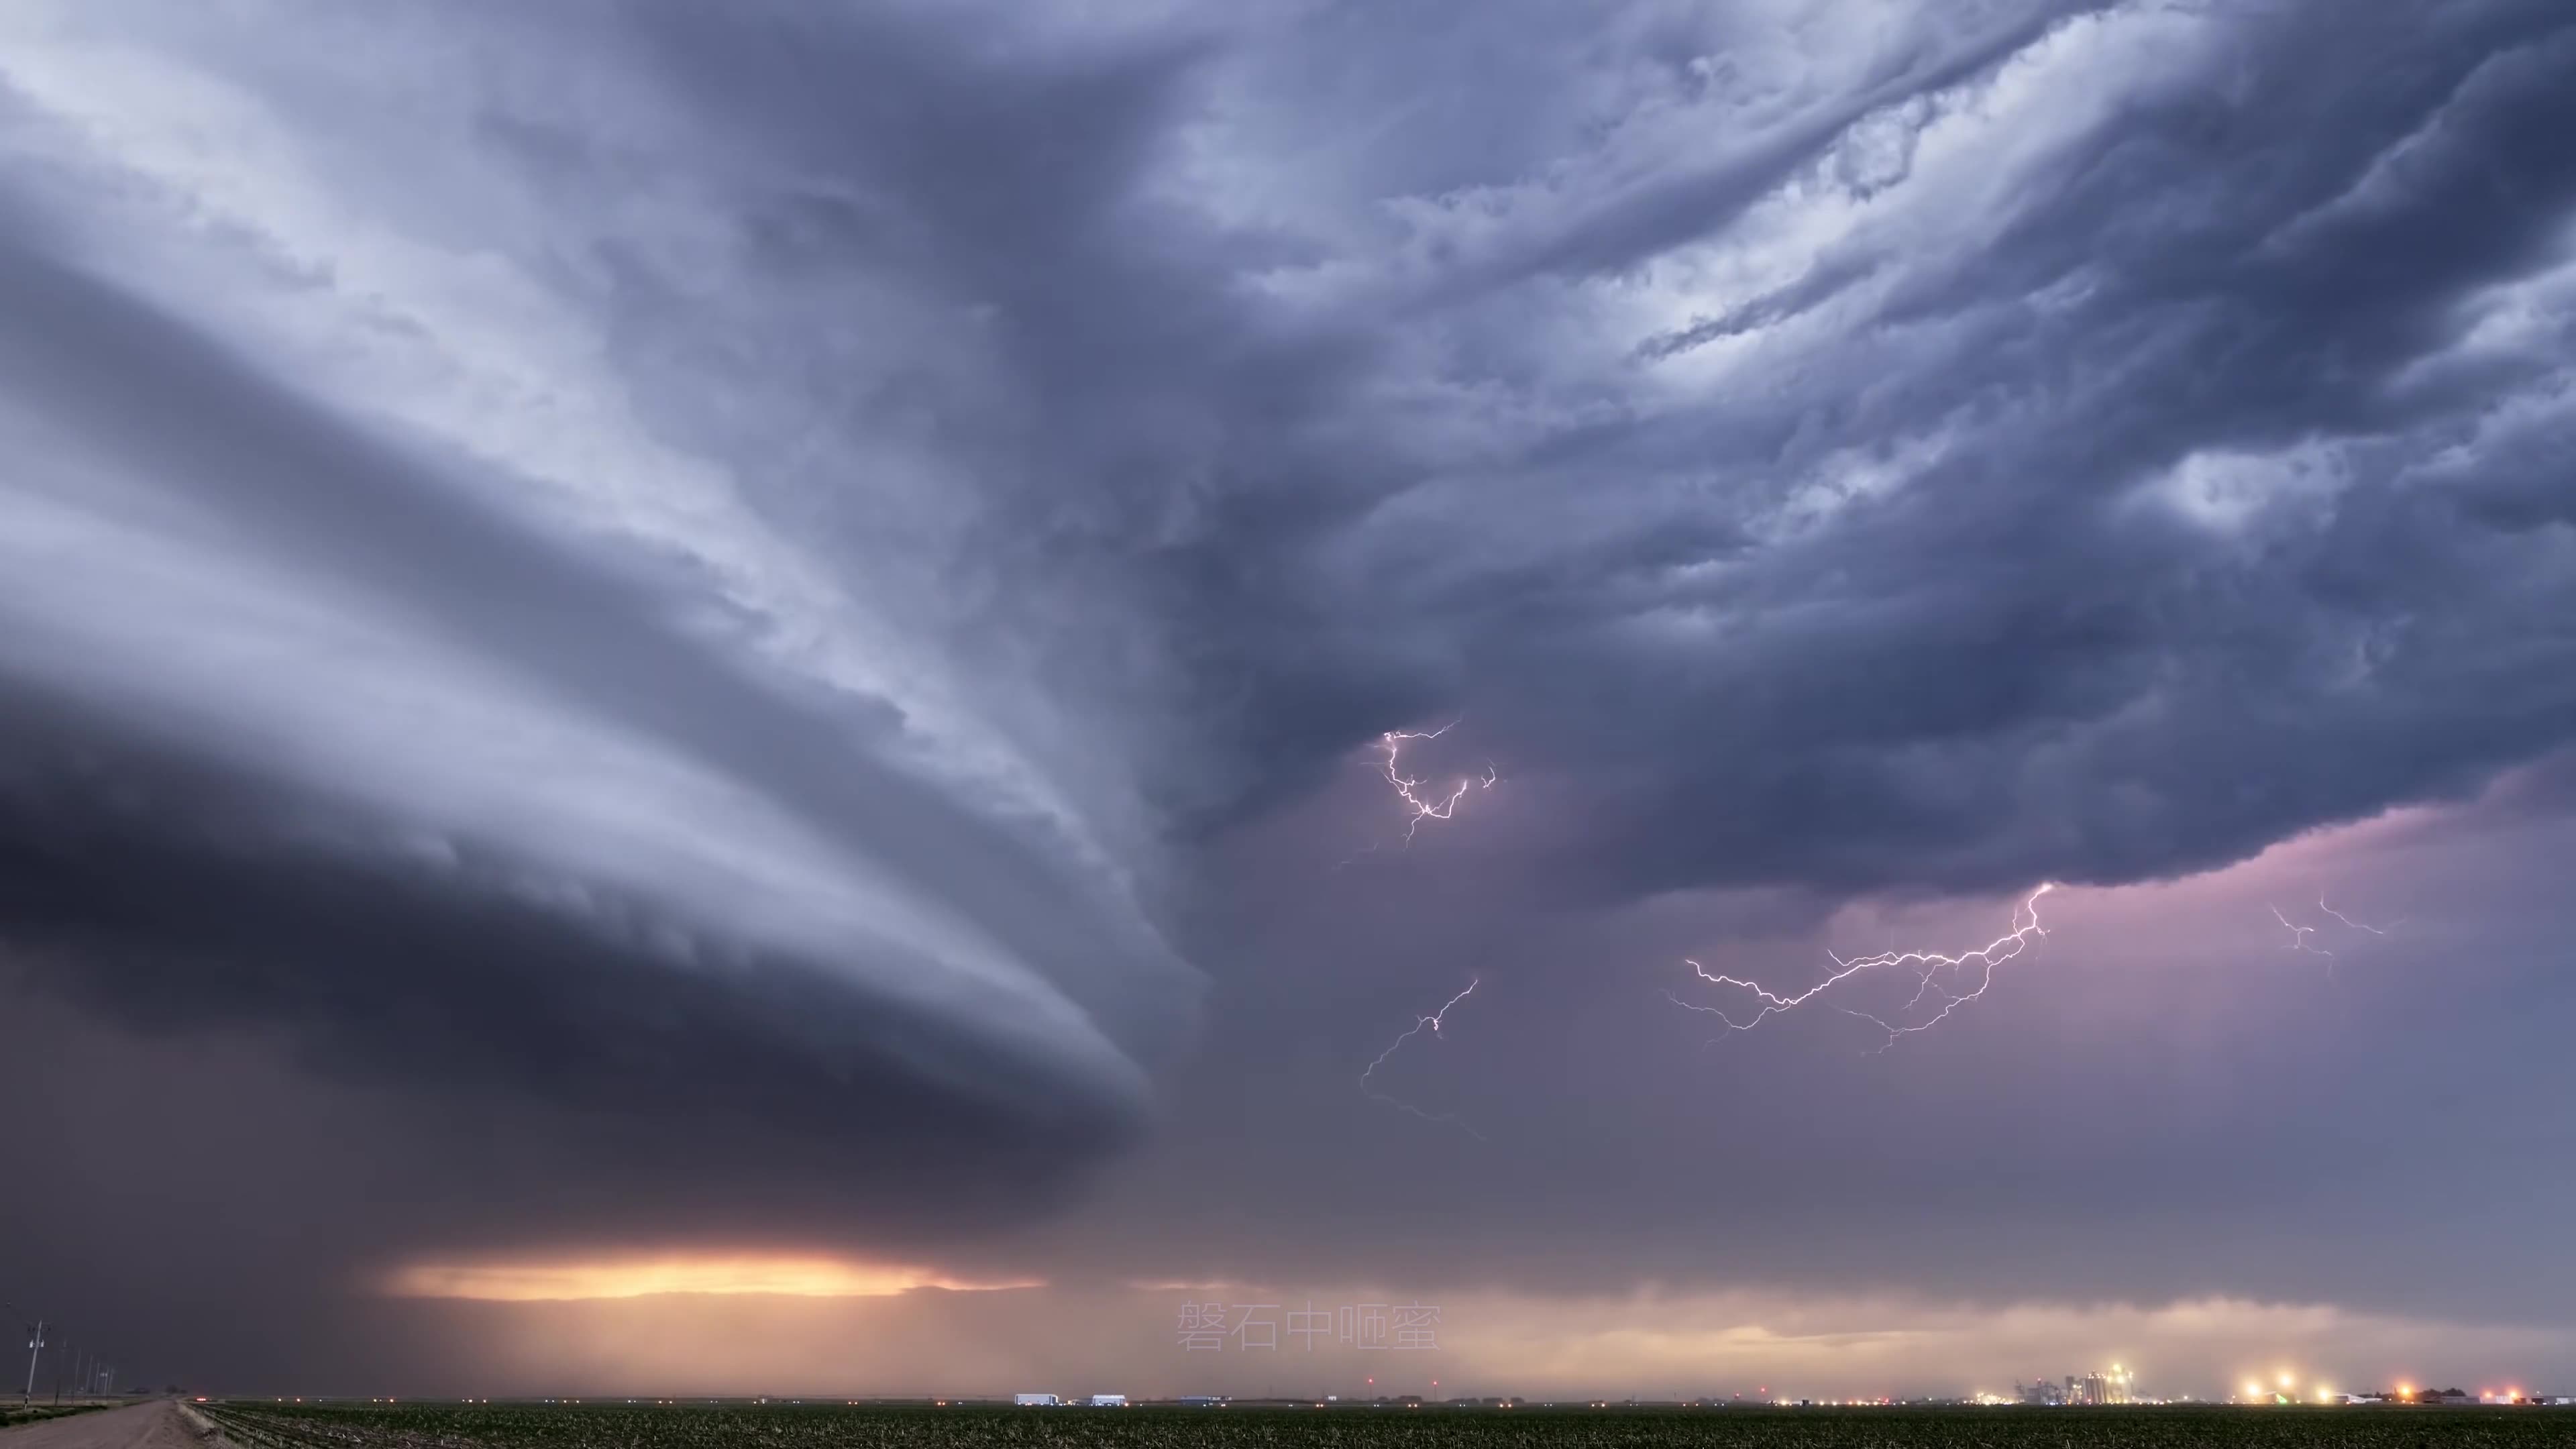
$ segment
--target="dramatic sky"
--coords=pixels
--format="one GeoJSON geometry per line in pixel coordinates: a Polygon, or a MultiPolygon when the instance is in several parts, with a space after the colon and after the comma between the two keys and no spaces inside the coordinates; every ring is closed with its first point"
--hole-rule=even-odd
{"type": "Polygon", "coordinates": [[[405,4],[23,0],[0,7],[0,685],[0,1295],[148,1374],[212,1389],[361,1392],[1071,1390],[1951,1393],[2129,1361],[2151,1391],[2225,1392],[2246,1374],[2576,1387],[2576,1052],[2576,145],[2576,14],[2561,0],[1568,0],[807,0],[405,4]],[[1285,1332],[1304,1305],[1439,1305],[1437,1349],[1379,1351],[1285,1332]],[[1182,1305],[1222,1304],[1222,1348],[1185,1347],[1182,1305]]]}

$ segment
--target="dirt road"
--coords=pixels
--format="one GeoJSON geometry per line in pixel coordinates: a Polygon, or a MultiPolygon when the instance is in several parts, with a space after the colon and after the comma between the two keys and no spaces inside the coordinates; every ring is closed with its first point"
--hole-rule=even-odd
{"type": "Polygon", "coordinates": [[[200,1449],[204,1443],[175,1401],[160,1400],[141,1404],[86,1413],[0,1430],[0,1449],[200,1449]]]}

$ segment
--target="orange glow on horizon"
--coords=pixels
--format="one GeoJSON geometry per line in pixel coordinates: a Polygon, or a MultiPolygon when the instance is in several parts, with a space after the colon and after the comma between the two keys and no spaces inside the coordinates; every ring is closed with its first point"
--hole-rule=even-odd
{"type": "Polygon", "coordinates": [[[822,1297],[889,1297],[924,1288],[977,1291],[1043,1287],[1040,1280],[970,1281],[925,1268],[824,1257],[709,1255],[579,1261],[412,1265],[388,1276],[382,1287],[389,1296],[507,1302],[606,1300],[680,1294],[822,1297]]]}

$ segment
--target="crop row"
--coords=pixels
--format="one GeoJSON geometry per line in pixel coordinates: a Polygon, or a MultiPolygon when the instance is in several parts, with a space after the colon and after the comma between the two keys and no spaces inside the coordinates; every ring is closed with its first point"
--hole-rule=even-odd
{"type": "Polygon", "coordinates": [[[234,1405],[211,1406],[215,1420],[242,1449],[1180,1449],[1712,1449],[2323,1449],[2501,1449],[2576,1442],[2576,1416],[2531,1409],[2109,1410],[1734,1410],[1620,1413],[1399,1410],[1128,1409],[1104,1411],[812,1406],[234,1405]]]}

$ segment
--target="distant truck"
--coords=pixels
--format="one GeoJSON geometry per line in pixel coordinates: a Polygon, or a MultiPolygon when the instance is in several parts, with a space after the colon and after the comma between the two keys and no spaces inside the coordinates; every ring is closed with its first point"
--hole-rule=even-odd
{"type": "Polygon", "coordinates": [[[1019,1393],[1014,1395],[1014,1405],[1019,1406],[1058,1406],[1060,1402],[1059,1396],[1053,1393],[1019,1393]]]}
{"type": "Polygon", "coordinates": [[[1122,1393],[1096,1393],[1089,1396],[1087,1402],[1090,1407],[1123,1407],[1128,1405],[1128,1396],[1122,1393]]]}

